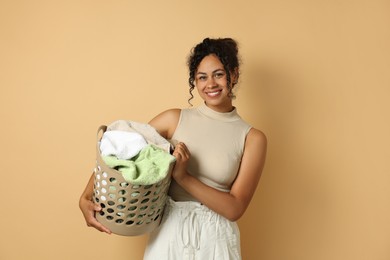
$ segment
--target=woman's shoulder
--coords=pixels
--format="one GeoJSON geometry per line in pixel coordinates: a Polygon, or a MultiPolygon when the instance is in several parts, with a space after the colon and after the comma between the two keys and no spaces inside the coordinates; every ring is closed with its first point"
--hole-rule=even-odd
{"type": "Polygon", "coordinates": [[[171,118],[179,117],[182,110],[183,109],[177,108],[170,108],[172,109],[168,109],[162,112],[155,117],[163,117],[168,119],[171,118]]]}
{"type": "Polygon", "coordinates": [[[250,143],[258,145],[263,146],[265,147],[267,144],[267,138],[265,134],[260,130],[253,127],[252,127],[247,134],[246,143],[250,143]]]}
{"type": "Polygon", "coordinates": [[[181,112],[181,109],[177,108],[172,108],[174,109],[169,109],[162,112],[153,118],[149,123],[150,125],[156,129],[159,133],[161,135],[165,138],[170,139],[174,132],[179,121],[181,112]]]}

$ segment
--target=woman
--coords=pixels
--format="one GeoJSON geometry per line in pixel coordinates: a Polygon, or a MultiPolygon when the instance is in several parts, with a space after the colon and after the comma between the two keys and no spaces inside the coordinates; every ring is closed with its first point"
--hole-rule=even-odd
{"type": "MultiPolygon", "coordinates": [[[[195,87],[205,103],[196,108],[167,110],[154,118],[149,122],[160,134],[175,145],[173,154],[176,158],[176,164],[172,173],[173,180],[169,192],[170,197],[160,227],[151,234],[144,258],[148,260],[163,259],[171,260],[194,259],[241,259],[239,233],[236,222],[243,214],[247,208],[257,187],[265,161],[266,147],[266,137],[262,132],[252,127],[241,119],[232,103],[234,89],[239,77],[238,47],[235,41],[229,38],[221,39],[212,39],[206,38],[194,48],[188,60],[190,92],[192,99],[192,91],[195,87]]],[[[93,178],[92,176],[80,200],[80,206],[88,226],[92,226],[103,232],[111,233],[108,229],[97,222],[94,216],[95,212],[100,210],[100,206],[92,204],[93,178]]]]}

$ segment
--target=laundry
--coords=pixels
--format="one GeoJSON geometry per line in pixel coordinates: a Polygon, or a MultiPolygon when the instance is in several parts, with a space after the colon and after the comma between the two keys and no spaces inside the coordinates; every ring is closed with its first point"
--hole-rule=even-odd
{"type": "Polygon", "coordinates": [[[156,146],[161,148],[167,152],[170,152],[171,144],[156,131],[151,125],[143,123],[132,121],[121,120],[117,120],[109,125],[107,128],[108,131],[118,130],[119,131],[135,132],[141,134],[145,139],[148,144],[153,144],[156,146]]]}
{"type": "Polygon", "coordinates": [[[115,156],[102,156],[102,158],[107,165],[111,168],[115,169],[122,173],[123,176],[126,181],[135,185],[147,185],[154,184],[164,179],[168,174],[171,163],[175,161],[175,157],[168,153],[162,149],[154,145],[148,144],[134,157],[130,160],[121,159],[115,156]]]}
{"type": "Polygon", "coordinates": [[[138,154],[143,148],[147,146],[147,142],[142,135],[136,132],[122,131],[115,130],[111,131],[106,131],[103,135],[100,144],[101,155],[104,156],[111,156],[109,155],[115,156],[119,159],[130,159],[138,154]]]}

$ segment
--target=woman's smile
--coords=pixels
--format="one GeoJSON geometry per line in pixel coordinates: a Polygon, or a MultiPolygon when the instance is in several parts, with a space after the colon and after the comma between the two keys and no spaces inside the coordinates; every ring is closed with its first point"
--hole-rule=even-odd
{"type": "Polygon", "coordinates": [[[216,97],[220,95],[222,91],[223,90],[215,90],[211,92],[210,91],[208,92],[205,93],[210,97],[216,97]]]}

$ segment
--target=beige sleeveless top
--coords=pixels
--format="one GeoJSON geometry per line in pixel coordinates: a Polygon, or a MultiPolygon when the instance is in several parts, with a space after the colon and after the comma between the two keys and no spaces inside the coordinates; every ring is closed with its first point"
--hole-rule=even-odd
{"type": "MultiPolygon", "coordinates": [[[[209,108],[204,104],[196,108],[183,109],[176,129],[170,141],[174,145],[178,142],[184,142],[191,153],[191,157],[188,164],[188,172],[205,184],[222,191],[229,192],[238,172],[244,148],[246,136],[249,131],[251,126],[244,122],[238,114],[235,107],[232,112],[224,113],[217,112],[209,108]]],[[[169,194],[174,201],[197,201],[173,180],[170,189],[169,194]]]]}

